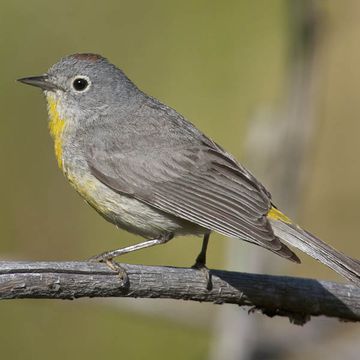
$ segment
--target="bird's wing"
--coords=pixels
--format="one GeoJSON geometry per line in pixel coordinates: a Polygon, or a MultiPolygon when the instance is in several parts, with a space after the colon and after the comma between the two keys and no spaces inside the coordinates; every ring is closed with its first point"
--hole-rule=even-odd
{"type": "Polygon", "coordinates": [[[167,147],[163,144],[157,144],[154,140],[151,146],[136,146],[136,136],[133,140],[135,145],[129,149],[124,150],[118,142],[107,137],[104,141],[97,140],[96,144],[89,145],[87,151],[87,162],[94,176],[115,191],[126,194],[159,209],[187,220],[208,229],[216,231],[227,236],[238,238],[264,247],[294,261],[299,260],[274,234],[266,216],[271,208],[270,196],[263,187],[252,175],[217,145],[205,137],[196,142],[187,141],[167,147]]]}

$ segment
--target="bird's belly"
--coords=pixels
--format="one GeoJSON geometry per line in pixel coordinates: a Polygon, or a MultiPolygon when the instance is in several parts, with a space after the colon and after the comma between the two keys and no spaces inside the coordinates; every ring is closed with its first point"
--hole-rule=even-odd
{"type": "Polygon", "coordinates": [[[100,214],[107,220],[119,227],[128,231],[142,236],[146,238],[156,238],[165,233],[172,233],[175,235],[185,235],[189,234],[198,235],[202,234],[206,231],[199,226],[150,206],[131,197],[116,192],[106,186],[90,174],[82,174],[82,176],[67,171],[66,175],[70,183],[81,196],[100,214]]]}

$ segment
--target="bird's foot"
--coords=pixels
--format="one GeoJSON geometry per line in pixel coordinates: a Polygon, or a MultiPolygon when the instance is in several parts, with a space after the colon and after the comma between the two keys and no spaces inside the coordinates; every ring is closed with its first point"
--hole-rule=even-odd
{"type": "Polygon", "coordinates": [[[129,279],[126,271],[125,268],[111,258],[109,258],[101,254],[92,257],[87,261],[92,262],[99,262],[104,263],[112,270],[118,273],[119,276],[123,283],[123,285],[125,285],[129,283],[129,279]]]}
{"type": "Polygon", "coordinates": [[[202,272],[203,275],[206,283],[206,288],[208,291],[212,290],[213,286],[212,283],[212,276],[210,270],[206,267],[205,263],[198,261],[196,261],[194,265],[191,268],[202,272]]]}

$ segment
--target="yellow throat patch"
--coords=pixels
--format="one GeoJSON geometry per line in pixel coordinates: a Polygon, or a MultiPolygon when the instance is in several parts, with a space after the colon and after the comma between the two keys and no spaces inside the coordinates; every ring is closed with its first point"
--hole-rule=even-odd
{"type": "Polygon", "coordinates": [[[292,222],[290,218],[289,218],[277,209],[275,207],[271,207],[270,211],[268,212],[267,217],[274,220],[278,220],[289,224],[292,224],[292,222]]]}
{"type": "Polygon", "coordinates": [[[50,120],[49,125],[50,134],[54,140],[54,144],[55,154],[59,168],[61,169],[63,168],[62,145],[62,136],[64,129],[65,125],[65,121],[61,118],[57,109],[58,104],[56,100],[51,96],[47,96],[48,107],[48,111],[50,120]]]}

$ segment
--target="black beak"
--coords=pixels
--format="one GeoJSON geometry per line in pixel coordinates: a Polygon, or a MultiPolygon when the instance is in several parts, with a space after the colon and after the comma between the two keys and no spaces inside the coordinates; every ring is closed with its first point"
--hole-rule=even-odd
{"type": "Polygon", "coordinates": [[[51,91],[58,89],[58,87],[54,83],[50,82],[47,75],[44,75],[40,76],[36,76],[23,78],[16,80],[22,83],[41,88],[42,90],[46,90],[51,91]]]}

